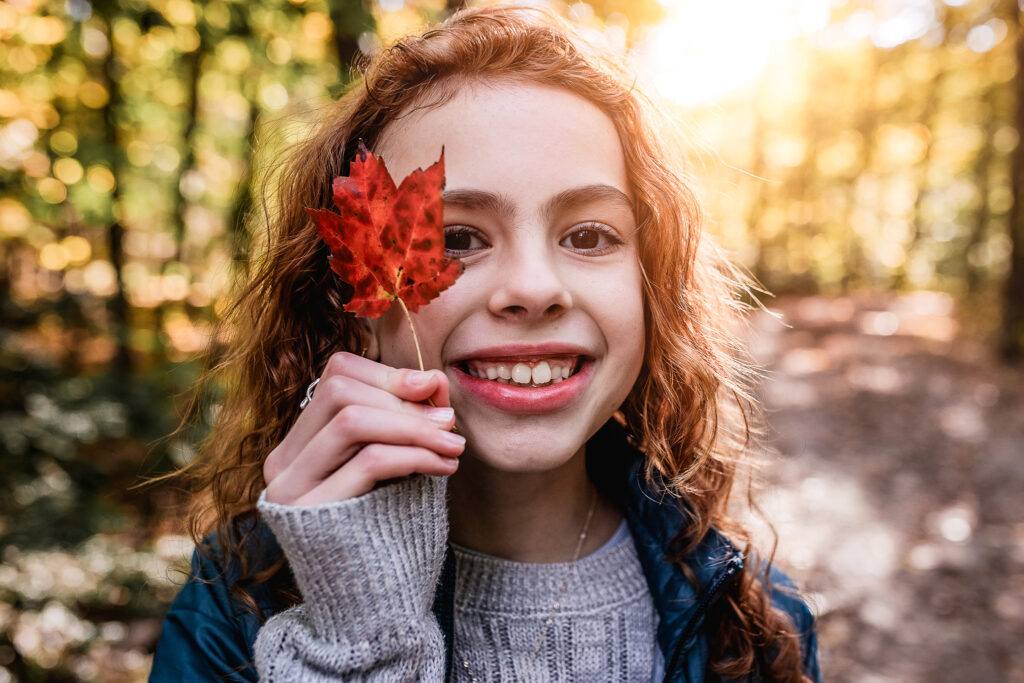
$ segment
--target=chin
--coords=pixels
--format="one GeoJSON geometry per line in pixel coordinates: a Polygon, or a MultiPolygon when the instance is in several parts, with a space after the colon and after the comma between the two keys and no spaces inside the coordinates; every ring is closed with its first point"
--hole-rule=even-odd
{"type": "Polygon", "coordinates": [[[573,459],[582,449],[581,443],[574,440],[551,438],[550,434],[529,436],[520,434],[508,439],[474,439],[472,433],[466,433],[470,445],[465,455],[496,471],[521,474],[546,472],[560,468],[573,459]]]}

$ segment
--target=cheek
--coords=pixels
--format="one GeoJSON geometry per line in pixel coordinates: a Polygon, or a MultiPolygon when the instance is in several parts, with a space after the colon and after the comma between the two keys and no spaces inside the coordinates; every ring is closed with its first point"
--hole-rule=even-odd
{"type": "Polygon", "coordinates": [[[621,313],[618,320],[621,332],[621,342],[624,347],[624,362],[628,368],[630,386],[638,375],[643,363],[646,345],[646,324],[645,305],[640,272],[638,266],[630,273],[632,285],[627,290],[621,293],[621,313]]]}
{"type": "Polygon", "coordinates": [[[646,323],[642,296],[636,298],[631,307],[628,315],[624,315],[620,322],[623,326],[621,330],[621,343],[623,347],[623,361],[628,370],[631,385],[638,375],[644,360],[646,344],[646,323]]]}
{"type": "Polygon", "coordinates": [[[639,267],[632,264],[618,272],[602,278],[591,280],[583,291],[591,311],[599,311],[599,323],[610,353],[619,367],[619,371],[633,380],[639,372],[644,356],[646,330],[643,294],[639,267]]]}
{"type": "Polygon", "coordinates": [[[620,271],[593,282],[589,291],[593,292],[591,299],[596,295],[604,301],[603,308],[610,312],[609,317],[615,320],[616,327],[622,327],[627,334],[643,336],[644,306],[644,297],[641,276],[638,265],[630,264],[628,268],[624,266],[620,271]]]}
{"type": "MultiPolygon", "coordinates": [[[[473,289],[461,280],[411,316],[424,363],[432,367],[439,367],[444,345],[459,319],[459,311],[466,309],[465,294],[473,289]]],[[[416,367],[418,363],[415,343],[410,324],[399,304],[394,304],[380,321],[382,361],[397,367],[416,367]]]]}
{"type": "Polygon", "coordinates": [[[408,330],[408,325],[400,308],[397,304],[393,304],[389,310],[380,318],[370,323],[376,336],[380,351],[380,363],[394,367],[403,367],[404,355],[402,350],[406,343],[406,338],[412,339],[408,330]]]}

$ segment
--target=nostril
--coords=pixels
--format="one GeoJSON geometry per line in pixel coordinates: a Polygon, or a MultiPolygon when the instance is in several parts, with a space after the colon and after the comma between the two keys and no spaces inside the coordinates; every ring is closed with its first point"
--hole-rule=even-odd
{"type": "Polygon", "coordinates": [[[552,304],[544,311],[549,315],[557,314],[562,312],[566,308],[561,303],[555,303],[557,304],[552,304]]]}
{"type": "Polygon", "coordinates": [[[495,315],[517,319],[537,317],[542,318],[553,318],[563,314],[573,306],[572,296],[569,290],[560,283],[552,282],[542,276],[525,280],[519,278],[503,283],[489,296],[488,307],[495,315]]]}

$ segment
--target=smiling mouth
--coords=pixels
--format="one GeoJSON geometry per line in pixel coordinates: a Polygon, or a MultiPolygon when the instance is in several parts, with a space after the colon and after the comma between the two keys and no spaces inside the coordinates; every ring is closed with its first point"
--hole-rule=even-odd
{"type": "Polygon", "coordinates": [[[473,377],[514,386],[527,387],[544,387],[561,382],[578,372],[584,360],[581,355],[551,357],[533,360],[468,360],[458,363],[459,369],[473,377]]]}

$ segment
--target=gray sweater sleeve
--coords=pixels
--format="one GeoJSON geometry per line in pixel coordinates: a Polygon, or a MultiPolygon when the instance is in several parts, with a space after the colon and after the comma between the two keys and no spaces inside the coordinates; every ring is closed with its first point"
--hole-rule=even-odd
{"type": "Polygon", "coordinates": [[[261,681],[442,681],[444,669],[443,636],[430,608],[443,561],[448,531],[445,478],[417,475],[347,501],[304,507],[268,503],[262,494],[257,507],[285,552],[304,602],[269,619],[259,632],[255,645],[255,660],[261,681]]]}

